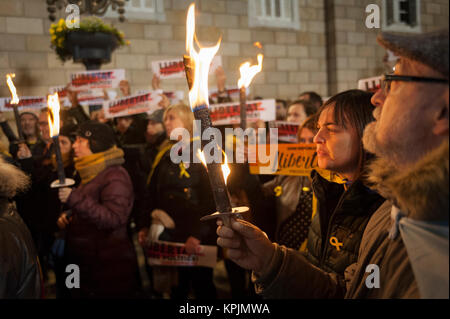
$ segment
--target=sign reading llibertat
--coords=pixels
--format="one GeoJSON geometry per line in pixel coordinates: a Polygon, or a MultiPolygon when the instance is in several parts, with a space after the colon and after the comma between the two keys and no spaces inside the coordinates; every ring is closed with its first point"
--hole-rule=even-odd
{"type": "Polygon", "coordinates": [[[145,245],[145,250],[148,262],[152,266],[200,266],[214,268],[217,262],[217,246],[200,245],[201,248],[199,253],[193,254],[188,254],[184,243],[179,243],[163,241],[150,241],[145,245]]]}
{"type": "MultiPolygon", "coordinates": [[[[240,102],[234,102],[232,103],[214,104],[210,105],[210,113],[212,124],[216,126],[221,125],[240,124],[240,102]]],[[[268,100],[264,100],[246,101],[246,107],[247,121],[254,122],[260,120],[264,122],[271,121],[275,120],[276,116],[275,105],[275,100],[270,99],[268,100]]]]}
{"type": "Polygon", "coordinates": [[[285,175],[296,176],[309,176],[312,170],[314,169],[320,172],[322,176],[326,177],[330,175],[329,171],[319,169],[317,165],[317,157],[315,144],[278,144],[278,149],[275,153],[262,157],[257,147],[269,147],[266,145],[249,145],[248,153],[250,173],[255,174],[285,175]]]}
{"type": "Polygon", "coordinates": [[[297,138],[297,134],[299,126],[297,123],[288,122],[284,121],[272,121],[270,122],[269,123],[269,127],[272,128],[277,128],[278,130],[278,139],[280,142],[284,142],[295,143],[298,141],[297,138]]]}
{"type": "Polygon", "coordinates": [[[153,92],[148,92],[146,93],[140,94],[124,97],[119,99],[111,100],[103,102],[103,106],[104,112],[106,118],[111,118],[125,116],[142,113],[151,113],[155,111],[161,107],[158,104],[162,99],[160,95],[153,92]]]}
{"type": "Polygon", "coordinates": [[[83,91],[91,89],[102,89],[115,88],[119,87],[120,81],[125,80],[125,69],[115,69],[113,70],[99,70],[87,71],[72,73],[70,77],[71,86],[73,90],[78,91],[83,91]]]}
{"type": "MultiPolygon", "coordinates": [[[[177,59],[172,59],[156,61],[152,61],[152,69],[153,73],[162,79],[181,78],[185,78],[185,73],[183,59],[181,58],[175,58],[177,59]]],[[[209,70],[209,74],[214,74],[217,67],[222,66],[222,61],[221,56],[216,56],[212,61],[211,66],[209,70]]]]}
{"type": "MultiPolygon", "coordinates": [[[[23,111],[28,110],[38,110],[47,107],[47,98],[44,96],[21,96],[18,104],[16,104],[19,109],[19,110],[23,111]]],[[[13,111],[13,104],[11,104],[11,98],[6,97],[8,98],[0,98],[0,111],[4,112],[13,111]]]]}

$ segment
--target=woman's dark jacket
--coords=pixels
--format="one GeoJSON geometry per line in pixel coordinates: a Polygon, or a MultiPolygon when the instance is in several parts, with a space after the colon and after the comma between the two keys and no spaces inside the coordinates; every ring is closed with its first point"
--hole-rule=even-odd
{"type": "MultiPolygon", "coordinates": [[[[184,243],[188,237],[192,236],[200,240],[202,244],[216,244],[215,222],[200,222],[201,217],[215,212],[216,210],[209,180],[205,167],[200,163],[194,163],[186,164],[186,170],[190,177],[188,179],[185,174],[180,177],[180,166],[171,161],[170,150],[165,153],[156,167],[150,182],[148,192],[148,200],[145,211],[146,225],[150,226],[150,214],[155,209],[160,209],[166,212],[175,222],[175,229],[166,229],[159,239],[164,240],[184,243]]],[[[191,145],[191,160],[192,158],[192,143],[191,145]]]]}
{"type": "Polygon", "coordinates": [[[371,216],[385,200],[377,193],[371,190],[364,185],[361,179],[356,180],[345,192],[343,184],[330,182],[322,177],[314,170],[311,175],[312,179],[312,187],[318,202],[317,212],[312,221],[308,235],[307,252],[307,258],[312,263],[325,271],[337,273],[343,275],[345,268],[357,260],[359,248],[362,236],[366,226],[371,216]]]}
{"type": "Polygon", "coordinates": [[[123,167],[115,165],[106,168],[87,184],[83,184],[73,190],[66,204],[73,211],[72,220],[68,226],[67,233],[67,257],[71,263],[77,264],[80,268],[80,289],[74,289],[76,296],[87,297],[133,297],[137,289],[137,268],[136,257],[133,245],[127,234],[127,220],[131,211],[134,198],[132,184],[128,174],[123,167]]]}

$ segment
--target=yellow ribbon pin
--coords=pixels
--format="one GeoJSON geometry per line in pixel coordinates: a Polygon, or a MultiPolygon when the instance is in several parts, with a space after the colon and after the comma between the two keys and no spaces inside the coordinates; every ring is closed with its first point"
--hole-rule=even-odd
{"type": "Polygon", "coordinates": [[[278,186],[274,188],[275,196],[277,197],[281,196],[282,192],[282,187],[280,186],[278,186]]]}
{"type": "Polygon", "coordinates": [[[179,176],[180,180],[184,175],[186,178],[190,178],[190,174],[187,171],[183,162],[180,162],[179,166],[180,168],[180,172],[179,176]]]}
{"type": "Polygon", "coordinates": [[[331,245],[336,247],[337,251],[340,251],[340,246],[343,246],[343,243],[340,243],[337,238],[333,236],[334,237],[330,237],[330,243],[331,245]]]}

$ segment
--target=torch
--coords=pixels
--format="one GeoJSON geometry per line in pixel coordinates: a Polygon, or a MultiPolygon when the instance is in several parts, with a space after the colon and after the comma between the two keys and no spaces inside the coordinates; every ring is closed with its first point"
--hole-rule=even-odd
{"type": "Polygon", "coordinates": [[[250,66],[250,62],[246,62],[240,65],[240,77],[238,81],[238,85],[240,92],[240,126],[242,130],[246,130],[246,90],[250,84],[255,75],[259,73],[262,69],[263,54],[257,54],[258,65],[250,66]]]}
{"type": "Polygon", "coordinates": [[[58,180],[53,181],[51,184],[51,188],[58,188],[70,186],[75,184],[74,179],[66,178],[60,149],[59,142],[60,118],[60,105],[58,95],[59,94],[55,93],[48,96],[47,102],[48,106],[48,119],[50,131],[51,139],[52,137],[56,158],[57,166],[58,180]]]}
{"type": "Polygon", "coordinates": [[[15,119],[16,124],[19,137],[19,140],[15,143],[20,144],[25,142],[25,139],[23,134],[22,127],[20,121],[20,117],[18,109],[18,104],[20,100],[19,100],[16,89],[12,80],[12,78],[16,75],[13,73],[6,75],[7,80],[7,84],[9,88],[12,98],[10,104],[13,105],[13,108],[15,119]]]}
{"type": "MultiPolygon", "coordinates": [[[[209,109],[208,88],[208,76],[210,65],[214,56],[217,52],[220,46],[220,38],[215,46],[202,49],[196,40],[199,47],[198,53],[195,49],[193,43],[195,31],[195,3],[190,5],[187,16],[186,37],[186,48],[188,55],[184,55],[184,62],[189,90],[189,102],[194,114],[195,119],[199,120],[201,124],[201,137],[204,131],[212,126],[209,109]]],[[[232,208],[229,194],[226,186],[221,164],[206,161],[207,170],[216,206],[217,212],[204,217],[200,220],[207,220],[220,217],[226,226],[230,226],[231,220],[233,214],[239,214],[249,210],[247,207],[242,207],[232,208]]],[[[214,143],[213,136],[208,140],[202,140],[202,149],[209,143],[214,143]]],[[[210,154],[205,155],[210,157],[210,154]]]]}

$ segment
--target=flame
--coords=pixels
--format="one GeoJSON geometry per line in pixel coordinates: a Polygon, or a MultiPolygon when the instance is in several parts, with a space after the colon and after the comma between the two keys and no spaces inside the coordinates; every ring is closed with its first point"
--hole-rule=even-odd
{"type": "MultiPolygon", "coordinates": [[[[227,183],[227,179],[231,172],[230,168],[229,167],[226,153],[223,152],[224,156],[224,162],[221,166],[222,171],[225,183],[226,185],[227,183]]],[[[202,152],[199,148],[197,155],[205,167],[207,167],[206,160],[203,151],[202,152]]]]}
{"type": "Polygon", "coordinates": [[[59,135],[60,125],[60,105],[57,91],[56,93],[49,95],[48,96],[47,102],[48,106],[48,119],[51,137],[54,137],[59,135]]]}
{"type": "Polygon", "coordinates": [[[16,89],[12,80],[13,77],[15,77],[15,74],[13,73],[11,74],[7,74],[6,76],[7,80],[7,84],[11,93],[12,98],[10,103],[13,104],[17,104],[19,103],[19,99],[17,94],[16,89]]]}
{"type": "Polygon", "coordinates": [[[189,99],[191,107],[202,105],[209,105],[208,92],[208,76],[210,65],[220,46],[221,38],[220,38],[215,46],[202,48],[199,45],[199,51],[197,52],[194,47],[193,43],[195,35],[195,3],[192,3],[189,8],[187,16],[186,27],[186,50],[194,64],[193,86],[189,92],[189,99]]]}
{"type": "Polygon", "coordinates": [[[221,166],[222,171],[224,178],[225,184],[227,184],[227,179],[231,172],[231,171],[228,165],[227,155],[224,152],[224,162],[221,166]]]}
{"type": "Polygon", "coordinates": [[[254,46],[260,49],[262,49],[262,44],[258,41],[254,43],[254,46]]]}
{"type": "Polygon", "coordinates": [[[250,66],[250,62],[246,62],[242,64],[241,65],[239,69],[240,71],[241,76],[238,81],[238,86],[239,88],[243,87],[247,88],[250,84],[255,75],[259,73],[262,69],[263,54],[258,54],[257,57],[258,61],[258,65],[256,65],[250,66]]]}
{"type": "Polygon", "coordinates": [[[201,161],[205,167],[207,166],[205,156],[204,158],[203,150],[202,152],[199,148],[197,155],[198,157],[201,161]]]}

